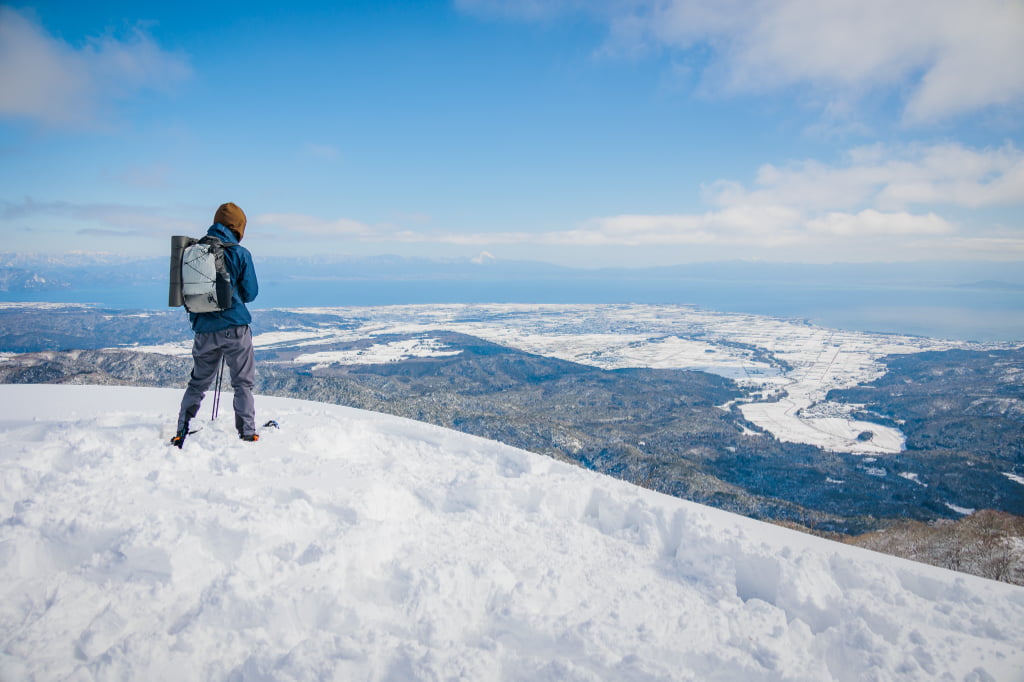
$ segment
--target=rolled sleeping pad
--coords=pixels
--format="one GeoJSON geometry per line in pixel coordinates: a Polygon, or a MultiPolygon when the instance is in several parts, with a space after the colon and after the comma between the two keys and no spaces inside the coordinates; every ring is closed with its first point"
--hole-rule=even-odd
{"type": "Polygon", "coordinates": [[[182,282],[182,258],[184,249],[194,241],[191,237],[185,236],[172,236],[171,243],[169,296],[168,303],[169,307],[179,307],[184,305],[182,282]]]}

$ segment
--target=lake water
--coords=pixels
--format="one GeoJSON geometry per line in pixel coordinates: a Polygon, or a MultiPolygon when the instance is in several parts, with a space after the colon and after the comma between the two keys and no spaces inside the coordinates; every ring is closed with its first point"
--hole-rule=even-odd
{"type": "MultiPolygon", "coordinates": [[[[625,303],[686,304],[723,312],[742,312],[803,319],[832,328],[906,334],[963,340],[1013,342],[1024,341],[1024,294],[1023,290],[946,287],[813,285],[774,281],[742,281],[618,279],[578,278],[511,281],[465,281],[443,280],[405,281],[342,281],[316,282],[299,280],[263,281],[254,309],[276,307],[339,306],[446,303],[625,303]]],[[[79,289],[2,299],[98,304],[118,308],[163,309],[167,301],[166,284],[155,284],[121,289],[79,289]]]]}

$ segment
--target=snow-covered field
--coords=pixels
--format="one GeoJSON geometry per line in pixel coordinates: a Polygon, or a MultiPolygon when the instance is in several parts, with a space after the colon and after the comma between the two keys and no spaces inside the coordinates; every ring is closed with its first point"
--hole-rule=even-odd
{"type": "MultiPolygon", "coordinates": [[[[523,351],[607,369],[635,368],[688,369],[718,374],[763,391],[763,398],[739,406],[746,418],[783,441],[806,443],[834,451],[864,454],[896,454],[904,448],[905,437],[897,428],[851,419],[852,406],[829,403],[825,398],[829,390],[853,387],[878,378],[885,371],[879,360],[886,355],[966,348],[996,347],[956,341],[828,329],[797,320],[738,313],[724,313],[677,305],[489,304],[454,304],[292,309],[288,312],[337,315],[354,324],[333,329],[321,323],[294,330],[257,333],[254,342],[261,349],[311,348],[289,362],[354,364],[379,363],[415,357],[437,357],[440,348],[430,334],[440,330],[463,333],[523,351]],[[313,350],[316,346],[397,334],[422,335],[422,342],[402,345],[394,342],[377,344],[371,352],[331,351],[326,355],[313,350]],[[870,438],[857,438],[870,431],[870,438]]],[[[189,355],[189,342],[137,348],[172,355],[189,355]]]]}
{"type": "MultiPolygon", "coordinates": [[[[524,351],[608,369],[636,367],[701,370],[730,378],[764,391],[764,398],[741,406],[745,417],[781,440],[805,443],[831,450],[867,454],[897,453],[903,449],[905,438],[899,429],[851,419],[851,407],[827,402],[824,397],[831,389],[848,388],[875,379],[885,371],[878,360],[886,355],[972,347],[976,344],[917,337],[834,330],[794,320],[739,313],[723,313],[676,305],[450,305],[298,309],[293,311],[340,315],[358,324],[332,332],[321,326],[292,332],[287,342],[302,346],[370,338],[386,334],[428,334],[440,330],[460,332],[524,351]],[[871,439],[857,438],[868,431],[871,439]]],[[[337,362],[379,362],[397,358],[394,352],[381,359],[379,354],[338,357],[337,362]]],[[[257,347],[277,347],[283,342],[280,331],[256,336],[257,347]]],[[[427,355],[431,349],[426,345],[400,357],[427,355]]]]}
{"type": "Polygon", "coordinates": [[[415,338],[372,345],[366,349],[343,351],[331,351],[304,353],[294,358],[292,362],[296,364],[310,364],[316,369],[336,364],[379,364],[399,361],[411,358],[444,357],[461,354],[461,350],[452,350],[436,339],[424,338],[415,338]]]}
{"type": "Polygon", "coordinates": [[[5,680],[809,680],[1021,680],[1024,661],[1024,589],[913,563],[829,542],[656,493],[523,451],[420,423],[334,406],[259,396],[260,420],[276,418],[283,428],[263,430],[263,441],[250,445],[234,437],[230,414],[206,425],[180,451],[165,445],[180,396],[176,390],[77,386],[3,385],[0,448],[0,679],[5,680]]]}

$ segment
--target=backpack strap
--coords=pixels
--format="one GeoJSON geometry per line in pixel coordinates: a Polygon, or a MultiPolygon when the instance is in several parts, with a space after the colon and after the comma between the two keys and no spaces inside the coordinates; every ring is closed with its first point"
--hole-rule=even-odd
{"type": "Polygon", "coordinates": [[[218,245],[222,247],[232,247],[237,246],[240,244],[234,243],[225,242],[216,237],[208,235],[196,241],[200,243],[212,245],[218,245]]]}

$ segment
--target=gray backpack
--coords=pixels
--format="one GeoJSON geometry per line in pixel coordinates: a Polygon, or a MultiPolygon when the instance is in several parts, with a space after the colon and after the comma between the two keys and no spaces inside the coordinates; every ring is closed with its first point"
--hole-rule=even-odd
{"type": "Polygon", "coordinates": [[[182,236],[173,236],[172,241],[169,305],[175,307],[184,305],[189,313],[203,313],[223,311],[231,307],[233,289],[231,276],[225,265],[225,249],[234,245],[224,243],[214,237],[208,236],[198,239],[182,236]]]}

